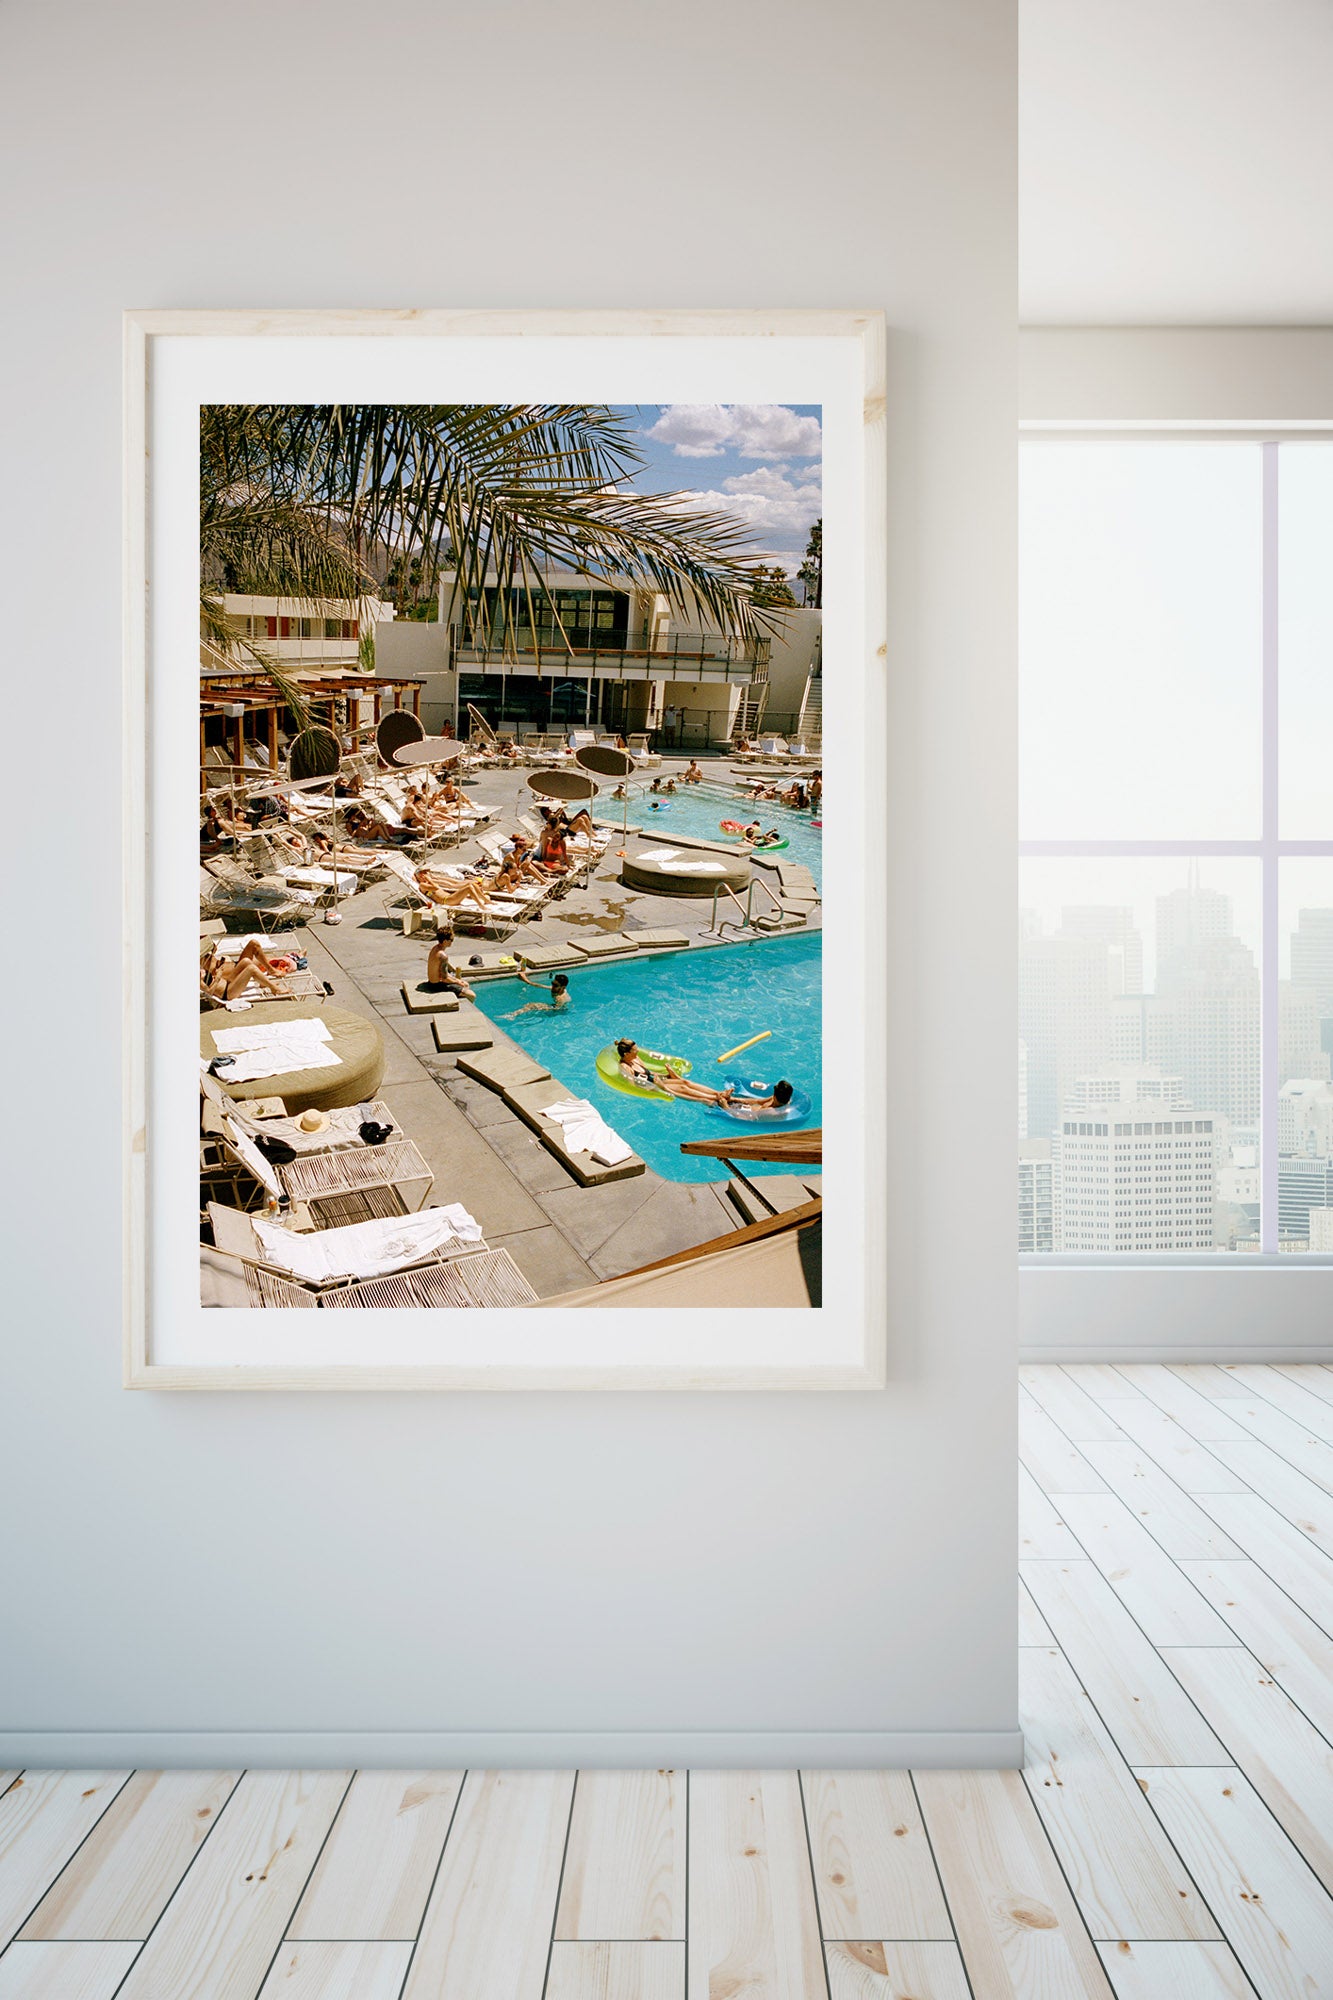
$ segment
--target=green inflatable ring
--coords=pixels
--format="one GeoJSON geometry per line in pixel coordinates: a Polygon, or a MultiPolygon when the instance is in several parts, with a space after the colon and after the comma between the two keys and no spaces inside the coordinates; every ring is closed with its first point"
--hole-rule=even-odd
{"type": "MultiPolygon", "coordinates": [[[[610,1087],[651,1102],[664,1103],[672,1101],[669,1093],[645,1088],[632,1082],[621,1073],[615,1045],[610,1043],[597,1054],[596,1067],[600,1079],[610,1087]]],[[[679,1075],[688,1075],[692,1066],[685,1058],[673,1057],[640,1047],[638,1053],[648,1071],[670,1069],[679,1075]]]]}
{"type": "Polygon", "coordinates": [[[775,853],[789,848],[789,838],[785,836],[774,842],[766,843],[746,841],[742,836],[726,835],[725,838],[732,844],[744,847],[753,854],[775,853]]]}

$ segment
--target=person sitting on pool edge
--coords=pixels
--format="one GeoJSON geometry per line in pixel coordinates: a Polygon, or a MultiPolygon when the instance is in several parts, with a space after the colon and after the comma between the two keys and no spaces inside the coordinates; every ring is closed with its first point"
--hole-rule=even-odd
{"type": "MultiPolygon", "coordinates": [[[[524,1005],[504,1017],[511,1020],[532,1011],[558,1013],[567,1009],[571,1003],[568,976],[564,973],[556,973],[551,979],[549,987],[550,1001],[534,1001],[524,1005]]],[[[520,959],[517,976],[525,983],[531,986],[540,986],[542,982],[531,977],[525,964],[520,959]]]]}
{"type": "Polygon", "coordinates": [[[692,758],[681,778],[680,782],[684,784],[696,784],[703,781],[703,773],[696,759],[692,758]]]}
{"type": "Polygon", "coordinates": [[[643,1088],[658,1090],[674,1097],[707,1103],[714,1106],[729,1104],[734,1096],[734,1086],[720,1091],[679,1076],[669,1070],[651,1071],[644,1064],[635,1042],[629,1038],[621,1038],[615,1045],[621,1076],[643,1088]]]}
{"type": "Polygon", "coordinates": [[[451,927],[441,926],[437,931],[436,939],[429,954],[425,990],[446,992],[469,1001],[475,1000],[475,989],[451,966],[448,954],[454,942],[454,933],[451,927]]]}

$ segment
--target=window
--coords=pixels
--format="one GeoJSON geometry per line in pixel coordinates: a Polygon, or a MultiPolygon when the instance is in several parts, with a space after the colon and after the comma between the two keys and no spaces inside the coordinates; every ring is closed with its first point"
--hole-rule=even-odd
{"type": "Polygon", "coordinates": [[[1333,443],[1176,440],[1035,440],[1022,446],[1022,772],[1019,1095],[1020,1246],[1032,1252],[1333,1253],[1333,563],[1333,443]],[[1037,1159],[1050,1160],[1048,1227],[1033,1221],[1037,1159]],[[1106,1143],[1077,1114],[1110,1108],[1118,1118],[1106,1143]],[[1111,1216],[1090,1201],[1113,1171],[1111,1216]]]}

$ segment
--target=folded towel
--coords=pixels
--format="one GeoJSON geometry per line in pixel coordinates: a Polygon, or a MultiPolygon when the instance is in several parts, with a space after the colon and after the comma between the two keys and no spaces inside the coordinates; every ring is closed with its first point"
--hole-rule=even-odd
{"type": "Polygon", "coordinates": [[[588,1100],[570,1100],[544,1109],[542,1115],[561,1127],[566,1146],[572,1152],[586,1152],[602,1164],[613,1167],[632,1156],[632,1148],[609,1127],[594,1106],[588,1100]]]}
{"type": "Polygon", "coordinates": [[[324,1020],[312,1016],[272,1022],[247,1024],[233,1028],[210,1030],[218,1052],[233,1053],[265,1047],[274,1043],[304,1040],[328,1043],[333,1038],[324,1020]]]}

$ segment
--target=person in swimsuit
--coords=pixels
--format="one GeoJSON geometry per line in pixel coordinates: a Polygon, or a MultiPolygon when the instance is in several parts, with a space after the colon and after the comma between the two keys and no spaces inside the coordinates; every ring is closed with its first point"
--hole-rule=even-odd
{"type": "MultiPolygon", "coordinates": [[[[558,1013],[566,1010],[571,1004],[568,976],[563,973],[556,973],[551,980],[549,988],[550,1001],[536,1001],[527,1003],[504,1017],[511,1020],[532,1011],[558,1013]]],[[[524,965],[520,963],[518,975],[523,982],[531,986],[539,986],[542,982],[532,978],[524,965]]]]}
{"type": "Polygon", "coordinates": [[[467,1001],[475,1001],[475,989],[451,966],[448,954],[454,940],[454,933],[450,927],[440,927],[428,958],[426,990],[451,993],[467,1001]]]}
{"type": "Polygon", "coordinates": [[[685,784],[696,784],[702,782],[703,778],[702,770],[695,759],[691,760],[686,770],[682,775],[681,782],[685,784]]]}
{"type": "Polygon", "coordinates": [[[760,1110],[766,1109],[781,1110],[789,1106],[794,1093],[792,1084],[785,1079],[777,1081],[769,1095],[761,1097],[737,1096],[733,1100],[737,1108],[760,1110]]]}
{"type": "Polygon", "coordinates": [[[457,908],[468,901],[484,909],[489,898],[486,881],[475,879],[458,883],[441,878],[425,868],[414,870],[414,880],[420,892],[438,907],[457,908]]]}
{"type": "Polygon", "coordinates": [[[200,978],[201,991],[221,1000],[237,999],[253,983],[276,995],[282,996],[282,969],[269,959],[257,941],[249,940],[235,959],[225,958],[215,946],[210,948],[201,965],[200,978]]]}
{"type": "Polygon", "coordinates": [[[615,1044],[620,1074],[641,1088],[659,1091],[675,1097],[717,1105],[730,1104],[734,1095],[734,1087],[720,1091],[679,1076],[670,1071],[648,1070],[633,1039],[623,1038],[615,1044]]]}

